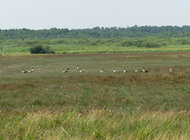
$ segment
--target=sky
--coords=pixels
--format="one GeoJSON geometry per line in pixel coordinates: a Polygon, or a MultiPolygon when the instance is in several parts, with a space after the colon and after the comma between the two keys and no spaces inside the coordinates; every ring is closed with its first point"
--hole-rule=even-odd
{"type": "Polygon", "coordinates": [[[148,25],[155,26],[159,26],[168,25],[177,26],[190,25],[190,0],[0,0],[0,29],[16,29],[20,28],[37,29],[62,28],[76,29],[91,28],[99,26],[100,27],[128,27],[136,25],[141,26],[148,25]]]}

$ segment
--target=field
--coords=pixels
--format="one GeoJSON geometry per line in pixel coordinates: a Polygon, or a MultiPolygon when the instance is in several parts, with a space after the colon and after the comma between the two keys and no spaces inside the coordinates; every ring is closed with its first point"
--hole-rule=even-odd
{"type": "Polygon", "coordinates": [[[40,40],[36,39],[32,40],[31,39],[21,40],[17,39],[7,40],[0,40],[0,55],[25,55],[30,54],[29,48],[36,46],[34,45],[40,45],[45,47],[47,46],[51,48],[57,54],[79,54],[100,53],[114,53],[135,52],[190,52],[190,39],[188,38],[152,38],[148,37],[150,38],[115,38],[87,39],[48,39],[40,40]]]}
{"type": "Polygon", "coordinates": [[[54,55],[40,55],[4,56],[0,56],[0,139],[96,139],[165,139],[190,139],[190,53],[186,52],[182,53],[178,52],[160,53],[135,53],[97,54],[76,54],[54,55]],[[143,65],[150,70],[150,73],[134,73],[134,68],[141,70],[143,65]],[[21,69],[29,69],[34,65],[35,73],[22,74],[21,69]],[[76,69],[77,63],[85,72],[80,74],[76,69]],[[119,68],[120,72],[116,74],[112,72],[113,67],[119,68]],[[67,73],[63,73],[62,69],[68,67],[72,69],[67,73]],[[168,72],[168,65],[173,65],[173,73],[168,72]],[[125,66],[129,71],[128,75],[121,72],[125,66]],[[104,67],[106,72],[102,75],[99,71],[100,67],[104,67]]]}

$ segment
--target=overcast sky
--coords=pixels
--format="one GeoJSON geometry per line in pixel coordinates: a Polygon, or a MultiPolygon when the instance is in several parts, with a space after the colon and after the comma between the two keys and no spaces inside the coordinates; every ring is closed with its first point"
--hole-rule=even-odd
{"type": "Polygon", "coordinates": [[[41,29],[47,29],[55,27],[58,28],[67,28],[71,29],[75,28],[90,28],[98,26],[103,27],[126,27],[136,25],[155,25],[159,26],[164,25],[175,25],[179,26],[186,25],[190,25],[190,0],[0,0],[0,29],[20,28],[41,29]]]}

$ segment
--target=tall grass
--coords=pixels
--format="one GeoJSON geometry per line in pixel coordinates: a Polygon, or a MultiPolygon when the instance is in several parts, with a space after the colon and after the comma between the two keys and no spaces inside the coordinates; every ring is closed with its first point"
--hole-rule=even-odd
{"type": "Polygon", "coordinates": [[[170,111],[164,112],[160,111],[154,112],[143,112],[138,109],[130,112],[116,112],[109,110],[91,110],[84,113],[80,113],[75,111],[72,111],[61,113],[42,111],[35,113],[30,113],[17,116],[1,117],[1,121],[0,136],[1,139],[132,139],[172,139],[190,139],[190,120],[188,114],[184,112],[176,112],[170,111]]]}
{"type": "Polygon", "coordinates": [[[189,53],[128,53],[124,54],[98,54],[64,55],[39,55],[17,56],[0,56],[0,63],[0,139],[142,139],[190,139],[190,119],[189,115],[190,107],[190,74],[189,76],[190,66],[189,62],[190,58],[189,53]],[[147,74],[143,73],[134,73],[134,68],[141,70],[144,65],[151,72],[147,74]],[[21,73],[22,67],[27,70],[34,66],[35,72],[28,74],[21,73]],[[84,73],[79,73],[76,69],[77,64],[84,69],[84,73]],[[173,65],[174,69],[173,73],[168,72],[168,65],[173,65]],[[113,67],[117,67],[120,72],[117,74],[112,73],[113,67]],[[105,73],[100,75],[99,71],[100,66],[105,68],[105,73]],[[68,67],[71,69],[69,73],[63,73],[62,69],[68,67]],[[121,73],[125,66],[129,72],[128,74],[121,73]]]}

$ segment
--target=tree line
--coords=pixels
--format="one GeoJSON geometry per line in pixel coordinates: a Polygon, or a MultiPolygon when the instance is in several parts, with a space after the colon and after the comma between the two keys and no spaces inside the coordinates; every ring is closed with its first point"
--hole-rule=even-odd
{"type": "Polygon", "coordinates": [[[85,38],[116,38],[127,37],[131,38],[148,37],[152,36],[153,37],[190,37],[190,26],[184,26],[180,27],[176,26],[160,26],[162,27],[154,26],[135,26],[131,27],[123,28],[113,27],[109,28],[101,27],[97,27],[90,29],[59,29],[55,28],[39,30],[23,29],[18,29],[0,30],[0,40],[7,39],[23,39],[21,40],[28,39],[49,39],[70,38],[76,39],[85,38]]]}

